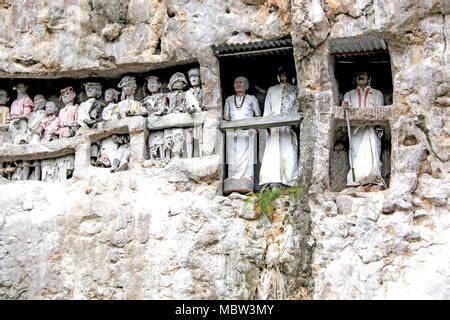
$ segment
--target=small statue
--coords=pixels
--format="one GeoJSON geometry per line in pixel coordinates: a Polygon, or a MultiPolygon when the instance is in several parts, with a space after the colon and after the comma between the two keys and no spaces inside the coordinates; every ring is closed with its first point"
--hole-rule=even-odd
{"type": "Polygon", "coordinates": [[[201,71],[197,68],[193,68],[188,71],[188,75],[189,81],[192,87],[186,92],[186,97],[188,101],[193,101],[194,105],[191,107],[198,111],[206,110],[206,108],[204,104],[204,97],[201,85],[200,72],[201,71]],[[195,99],[190,98],[191,94],[195,99]]]}
{"type": "MultiPolygon", "coordinates": [[[[381,173],[381,142],[382,130],[374,126],[366,125],[351,128],[349,143],[350,143],[349,160],[352,167],[348,173],[347,178],[347,186],[373,185],[373,190],[379,190],[387,187],[381,173]]],[[[383,106],[385,101],[383,95],[380,91],[370,87],[370,79],[367,70],[361,69],[356,75],[355,81],[357,88],[345,93],[342,105],[343,109],[354,108],[361,108],[383,106]]]]}
{"type": "Polygon", "coordinates": [[[109,137],[102,140],[101,139],[100,145],[99,156],[95,164],[95,166],[99,167],[103,167],[107,168],[111,167],[113,161],[116,153],[119,146],[115,143],[112,137],[109,137]]]}
{"type": "Polygon", "coordinates": [[[130,139],[129,135],[124,134],[120,135],[113,135],[112,139],[114,143],[115,143],[119,146],[117,150],[114,155],[114,157],[111,166],[111,172],[116,172],[123,171],[128,169],[128,164],[130,156],[130,139]]]}
{"type": "Polygon", "coordinates": [[[56,160],[57,172],[57,181],[63,181],[68,179],[72,177],[74,169],[75,156],[72,154],[73,155],[68,155],[54,159],[56,160]]]}
{"type": "MultiPolygon", "coordinates": [[[[146,95],[143,101],[143,105],[147,110],[149,116],[161,116],[165,114],[167,110],[168,106],[168,102],[167,97],[164,93],[161,92],[161,83],[159,77],[155,76],[150,76],[146,78],[146,86],[151,95],[146,95]]],[[[145,94],[145,86],[144,88],[144,96],[145,94]]]]}
{"type": "Polygon", "coordinates": [[[59,119],[58,123],[59,127],[58,133],[60,138],[64,138],[73,137],[79,127],[77,121],[78,105],[74,103],[76,96],[76,94],[73,87],[67,87],[61,90],[60,101],[63,101],[64,106],[59,112],[59,119]]]}
{"type": "Polygon", "coordinates": [[[191,114],[195,110],[186,104],[185,94],[186,94],[183,90],[188,84],[184,74],[180,72],[175,72],[177,73],[173,74],[169,81],[168,88],[170,91],[167,96],[168,97],[169,105],[167,113],[179,113],[190,112],[191,114]]]}
{"type": "Polygon", "coordinates": [[[158,159],[163,159],[164,157],[164,131],[153,131],[155,132],[150,132],[149,135],[148,141],[150,158],[151,160],[158,159]]]}
{"type": "Polygon", "coordinates": [[[33,111],[33,102],[27,93],[28,87],[27,85],[21,82],[16,85],[13,89],[17,91],[18,95],[16,100],[14,100],[11,106],[11,120],[18,119],[28,119],[28,115],[33,111]]]}
{"type": "Polygon", "coordinates": [[[27,144],[29,141],[31,136],[28,130],[28,126],[27,122],[28,122],[26,118],[16,118],[9,123],[8,129],[9,139],[12,144],[27,144]]]}
{"type": "Polygon", "coordinates": [[[129,76],[124,76],[118,85],[118,87],[122,89],[121,101],[118,104],[122,117],[133,116],[147,116],[147,110],[142,106],[140,102],[134,100],[134,95],[137,88],[136,81],[135,77],[129,76]]]}
{"type": "Polygon", "coordinates": [[[95,127],[96,124],[101,121],[102,110],[106,107],[103,101],[99,100],[101,96],[102,90],[101,92],[102,87],[100,83],[96,82],[89,82],[84,84],[85,90],[86,95],[88,99],[80,104],[78,111],[77,118],[77,122],[81,127],[86,126],[91,127],[95,127]]]}
{"type": "Polygon", "coordinates": [[[105,100],[107,104],[107,105],[103,110],[102,115],[102,119],[105,121],[112,120],[116,120],[121,118],[120,109],[117,103],[119,96],[119,92],[112,88],[110,88],[105,91],[105,100]]]}
{"type": "Polygon", "coordinates": [[[11,143],[16,144],[23,144],[27,143],[30,136],[28,133],[28,118],[30,114],[33,110],[33,102],[27,93],[28,87],[25,83],[18,83],[14,88],[18,93],[17,99],[13,101],[10,112],[10,116],[11,120],[8,127],[10,138],[11,143]]]}
{"type": "Polygon", "coordinates": [[[181,128],[176,128],[172,129],[168,129],[164,131],[164,139],[163,152],[166,158],[181,158],[183,153],[183,148],[185,141],[185,131],[181,128]]]}
{"type": "MultiPolygon", "coordinates": [[[[285,186],[292,186],[296,183],[298,176],[298,140],[296,132],[293,126],[285,126],[281,127],[276,127],[268,129],[267,141],[261,165],[259,180],[259,185],[267,185],[273,189],[285,186]]],[[[264,116],[288,114],[297,112],[299,107],[297,97],[297,87],[291,84],[287,81],[291,78],[285,66],[283,66],[278,69],[277,76],[279,83],[269,88],[265,99],[264,116]]]]}
{"type": "MultiPolygon", "coordinates": [[[[228,178],[225,180],[224,193],[238,192],[245,193],[253,191],[253,166],[256,162],[254,158],[255,150],[255,130],[251,129],[247,130],[238,129],[231,133],[227,133],[226,151],[227,153],[226,157],[228,166],[228,178]]],[[[249,87],[248,79],[244,77],[237,77],[234,82],[235,95],[228,97],[225,102],[224,113],[224,120],[235,120],[248,119],[261,116],[258,100],[255,96],[246,94],[249,87]]]]}
{"type": "MultiPolygon", "coordinates": [[[[194,110],[194,112],[199,112],[207,109],[204,104],[204,97],[203,92],[201,87],[200,70],[197,68],[193,68],[188,71],[188,75],[189,81],[192,87],[187,91],[185,97],[187,106],[189,110],[194,110]]],[[[191,157],[194,156],[194,141],[198,141],[198,156],[202,157],[203,153],[203,125],[195,125],[195,128],[188,128],[186,131],[186,135],[187,157],[191,157]]]]}
{"type": "Polygon", "coordinates": [[[46,116],[41,120],[40,124],[42,141],[47,142],[58,139],[59,135],[58,131],[59,129],[59,119],[56,115],[58,109],[55,102],[51,101],[46,102],[45,110],[46,116]]]}
{"type": "Polygon", "coordinates": [[[34,111],[30,115],[28,123],[28,129],[30,133],[30,139],[29,144],[36,144],[40,143],[41,139],[41,122],[46,116],[46,110],[45,110],[47,102],[45,98],[42,94],[39,94],[34,97],[34,111]]]}
{"type": "Polygon", "coordinates": [[[48,182],[54,182],[58,181],[58,171],[56,159],[45,159],[41,160],[41,181],[48,182]]]}
{"type": "MultiPolygon", "coordinates": [[[[168,108],[168,100],[167,95],[161,92],[161,84],[160,79],[156,76],[150,76],[146,78],[147,82],[147,88],[151,95],[147,95],[144,99],[143,106],[148,110],[149,117],[154,116],[161,116],[165,114],[168,108]]],[[[149,133],[148,142],[150,153],[150,159],[163,159],[164,131],[153,131],[149,133]]]]}
{"type": "Polygon", "coordinates": [[[0,126],[6,126],[10,118],[10,111],[8,107],[6,105],[9,100],[8,94],[6,90],[0,89],[0,126]]]}

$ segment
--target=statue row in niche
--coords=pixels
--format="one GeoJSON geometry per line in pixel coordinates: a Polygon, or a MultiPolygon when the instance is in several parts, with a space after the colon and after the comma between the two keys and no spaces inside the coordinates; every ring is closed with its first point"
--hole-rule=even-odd
{"type": "MultiPolygon", "coordinates": [[[[298,140],[296,132],[292,126],[284,126],[267,129],[267,138],[259,175],[259,185],[274,188],[285,186],[293,186],[296,182],[298,174],[298,140]]],[[[256,153],[255,142],[256,131],[252,129],[243,130],[239,129],[227,133],[227,153],[228,177],[225,181],[225,192],[251,192],[253,188],[253,165],[257,163],[255,153],[256,153]]],[[[290,84],[288,72],[284,66],[278,69],[278,84],[269,88],[265,99],[263,116],[279,115],[298,112],[297,90],[295,86],[290,84]]],[[[257,98],[246,93],[249,87],[248,79],[244,77],[237,77],[234,81],[235,94],[226,99],[224,110],[224,120],[235,120],[248,119],[261,116],[261,112],[257,98]]]]}
{"type": "Polygon", "coordinates": [[[57,105],[52,101],[46,101],[43,95],[39,94],[34,97],[34,102],[27,94],[28,87],[23,83],[18,83],[14,88],[18,94],[17,98],[13,101],[10,109],[5,105],[10,101],[6,91],[0,89],[0,126],[6,127],[9,134],[9,142],[15,144],[38,143],[42,140],[46,141],[73,136],[78,129],[83,126],[94,127],[100,122],[132,116],[160,116],[172,113],[193,113],[205,110],[203,95],[201,85],[199,69],[195,68],[188,71],[191,87],[187,91],[183,91],[189,83],[183,73],[177,71],[170,79],[168,87],[170,92],[162,93],[160,79],[156,76],[150,76],[146,78],[146,85],[144,89],[145,96],[142,103],[134,98],[137,88],[135,77],[129,76],[123,77],[118,85],[121,90],[121,94],[112,87],[105,91],[105,100],[101,99],[102,91],[102,85],[97,82],[89,82],[84,84],[85,93],[88,98],[79,105],[75,103],[76,93],[72,86],[61,90],[59,100],[65,106],[58,111],[57,105]]]}
{"type": "Polygon", "coordinates": [[[0,164],[0,175],[4,178],[14,181],[32,180],[50,182],[62,181],[71,178],[74,170],[74,155],[67,155],[59,158],[38,160],[25,161],[15,161],[3,163],[0,164]]]}
{"type": "MultiPolygon", "coordinates": [[[[161,116],[173,113],[193,113],[205,110],[199,68],[190,69],[188,73],[191,86],[187,91],[183,91],[189,83],[183,73],[177,72],[170,79],[168,87],[170,92],[162,93],[160,79],[154,75],[147,77],[144,93],[148,93],[143,99],[142,103],[133,99],[137,89],[136,79],[131,76],[124,76],[118,85],[122,92],[110,88],[105,91],[105,100],[101,99],[102,91],[102,84],[95,82],[90,82],[83,84],[87,99],[79,104],[75,103],[76,93],[73,87],[67,87],[61,90],[59,100],[65,106],[58,111],[57,104],[53,101],[47,101],[43,95],[39,94],[34,97],[33,102],[27,93],[27,86],[23,83],[18,83],[14,89],[18,92],[17,99],[13,101],[10,111],[6,105],[9,100],[6,90],[0,90],[0,126],[5,127],[8,134],[7,141],[14,144],[19,144],[47,142],[58,139],[72,137],[80,127],[96,127],[101,122],[133,116],[161,116]]],[[[151,150],[159,149],[160,153],[159,158],[176,157],[182,153],[192,155],[193,139],[202,138],[202,126],[198,128],[179,128],[150,133],[148,142],[151,150]],[[184,144],[190,151],[182,151],[184,144]]],[[[109,137],[97,144],[98,153],[96,157],[101,160],[95,165],[112,167],[112,171],[120,171],[127,166],[120,160],[117,169],[113,165],[116,158],[112,152],[103,150],[112,150],[128,156],[118,157],[122,159],[129,159],[129,141],[125,144],[123,137],[109,137]]],[[[95,153],[95,147],[91,152],[95,153]]],[[[156,152],[150,152],[156,156],[156,152]]]]}

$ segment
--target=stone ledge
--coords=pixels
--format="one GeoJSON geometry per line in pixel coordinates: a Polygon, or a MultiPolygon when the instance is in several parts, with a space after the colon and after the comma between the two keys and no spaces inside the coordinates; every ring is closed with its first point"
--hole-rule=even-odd
{"type": "Polygon", "coordinates": [[[147,128],[152,131],[173,128],[177,128],[194,127],[205,122],[209,116],[208,111],[205,111],[192,114],[187,113],[171,114],[166,115],[162,116],[152,116],[148,117],[147,124],[147,128]]]}
{"type": "Polygon", "coordinates": [[[0,162],[3,162],[19,160],[31,160],[55,158],[74,153],[77,145],[77,138],[75,137],[51,141],[47,143],[37,144],[26,144],[22,145],[4,144],[0,149],[0,162]]]}

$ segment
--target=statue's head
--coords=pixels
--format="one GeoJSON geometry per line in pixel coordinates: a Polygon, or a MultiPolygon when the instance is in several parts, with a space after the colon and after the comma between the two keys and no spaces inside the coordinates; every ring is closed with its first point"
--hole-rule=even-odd
{"type": "Polygon", "coordinates": [[[44,110],[46,106],[47,101],[46,100],[43,94],[38,94],[34,96],[33,102],[35,110],[44,110]]]}
{"type": "Polygon", "coordinates": [[[131,76],[126,76],[122,78],[118,85],[118,87],[122,89],[122,91],[123,95],[127,96],[131,96],[135,93],[137,86],[135,77],[131,76]]]}
{"type": "Polygon", "coordinates": [[[57,113],[58,109],[56,103],[53,101],[48,101],[47,103],[46,101],[45,110],[47,115],[53,115],[57,113]]]}
{"type": "Polygon", "coordinates": [[[74,89],[72,88],[74,87],[67,87],[61,90],[59,100],[63,102],[65,104],[67,104],[74,101],[76,97],[76,94],[74,89]]]}
{"type": "Polygon", "coordinates": [[[236,93],[245,93],[249,88],[249,82],[247,78],[242,76],[238,76],[240,77],[235,78],[234,83],[234,88],[236,93]]]}
{"type": "Polygon", "coordinates": [[[84,85],[85,91],[87,98],[97,98],[97,99],[101,97],[102,90],[102,86],[100,83],[96,82],[88,82],[83,84],[84,85]]]}
{"type": "Polygon", "coordinates": [[[22,94],[27,92],[28,88],[28,87],[25,83],[21,82],[17,83],[13,88],[13,90],[15,90],[19,93],[17,94],[22,94]]]}
{"type": "Polygon", "coordinates": [[[277,69],[277,78],[279,83],[288,83],[288,82],[291,77],[291,75],[286,66],[282,66],[277,69]]]}
{"type": "Polygon", "coordinates": [[[369,73],[367,68],[360,68],[355,75],[355,84],[358,86],[364,87],[368,85],[370,85],[370,78],[369,73]]]}
{"type": "Polygon", "coordinates": [[[153,75],[146,78],[146,83],[147,88],[151,94],[157,93],[160,92],[161,87],[161,83],[159,77],[153,75]]]}
{"type": "Polygon", "coordinates": [[[105,91],[105,100],[107,103],[112,102],[117,102],[119,97],[120,92],[112,88],[110,88],[105,91]]]}
{"type": "Polygon", "coordinates": [[[200,72],[199,68],[193,68],[188,71],[188,76],[190,83],[192,87],[196,87],[200,85],[201,85],[200,72]]]}
{"type": "Polygon", "coordinates": [[[0,89],[0,105],[6,105],[6,104],[9,100],[8,94],[6,90],[0,89]]]}
{"type": "Polygon", "coordinates": [[[169,81],[168,88],[171,91],[183,90],[186,86],[188,83],[184,74],[180,72],[175,72],[177,73],[173,74],[169,81]]]}

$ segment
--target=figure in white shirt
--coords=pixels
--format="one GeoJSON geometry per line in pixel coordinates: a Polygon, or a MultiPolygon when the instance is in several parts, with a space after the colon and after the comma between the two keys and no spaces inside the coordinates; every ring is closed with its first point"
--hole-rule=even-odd
{"type": "MultiPolygon", "coordinates": [[[[297,135],[293,126],[285,126],[281,127],[276,127],[268,129],[268,133],[266,145],[261,165],[259,180],[260,186],[268,185],[272,188],[276,188],[284,186],[292,186],[296,183],[298,175],[298,140],[297,135]]],[[[298,112],[297,87],[288,82],[289,75],[285,67],[278,68],[278,84],[269,88],[265,100],[264,112],[263,116],[287,114],[298,112]]]]}
{"type": "MultiPolygon", "coordinates": [[[[347,186],[352,186],[367,185],[371,184],[385,187],[385,183],[381,174],[381,142],[382,130],[372,125],[365,125],[351,128],[350,138],[351,149],[349,153],[350,164],[353,164],[354,174],[354,178],[351,168],[347,176],[347,186]]],[[[357,88],[345,93],[342,105],[343,109],[352,108],[362,108],[384,106],[383,94],[378,90],[371,88],[369,75],[366,70],[361,70],[356,75],[356,82],[357,88]]]]}

